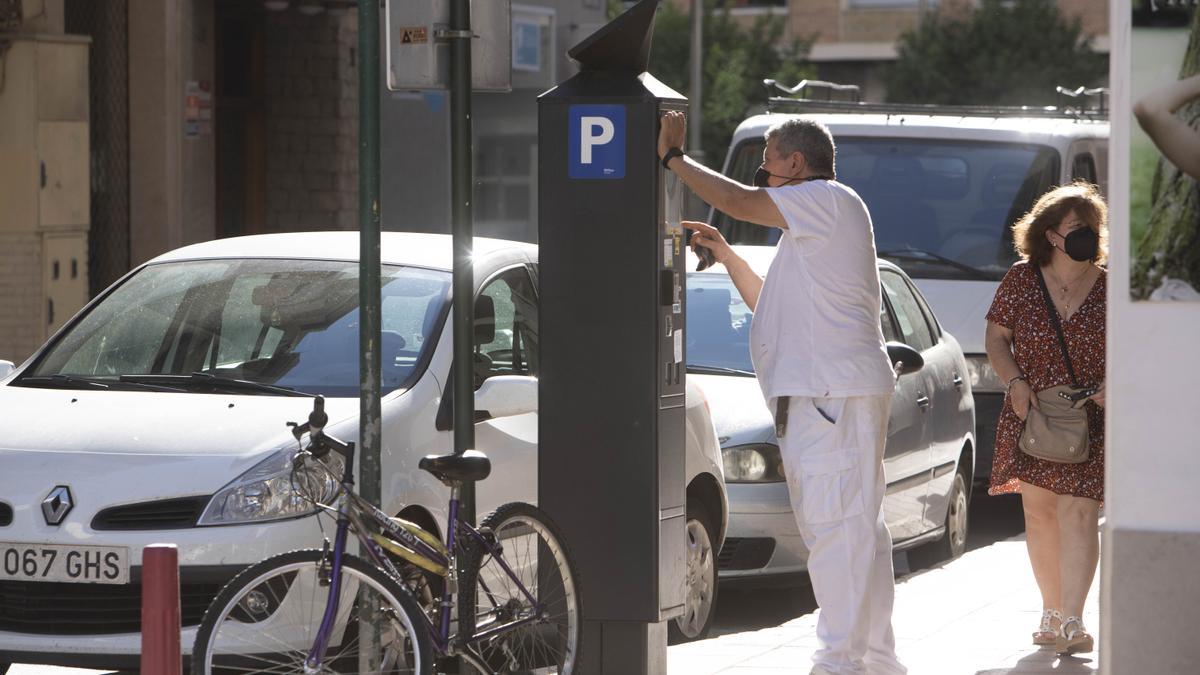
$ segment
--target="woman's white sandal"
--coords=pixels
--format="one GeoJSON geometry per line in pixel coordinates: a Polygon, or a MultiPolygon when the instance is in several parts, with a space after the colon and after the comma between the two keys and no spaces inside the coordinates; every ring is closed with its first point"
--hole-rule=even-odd
{"type": "Polygon", "coordinates": [[[1044,609],[1041,618],[1038,630],[1033,633],[1033,644],[1041,646],[1056,644],[1057,637],[1061,626],[1063,617],[1059,611],[1054,609],[1044,609]]]}
{"type": "Polygon", "coordinates": [[[1056,643],[1056,652],[1061,655],[1067,655],[1085,652],[1090,652],[1094,650],[1094,638],[1088,633],[1079,617],[1071,616],[1062,621],[1056,643]]]}

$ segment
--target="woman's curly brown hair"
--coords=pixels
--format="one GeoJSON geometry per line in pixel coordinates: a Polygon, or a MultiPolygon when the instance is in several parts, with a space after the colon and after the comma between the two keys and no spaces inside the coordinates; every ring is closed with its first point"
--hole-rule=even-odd
{"type": "Polygon", "coordinates": [[[1092,262],[1102,264],[1106,262],[1108,246],[1107,207],[1096,185],[1078,179],[1071,184],[1054,188],[1038,199],[1033,208],[1012,226],[1014,246],[1021,258],[1040,266],[1050,263],[1053,248],[1045,235],[1046,230],[1056,228],[1070,212],[1074,211],[1079,218],[1096,232],[1100,240],[1096,257],[1092,262]]]}

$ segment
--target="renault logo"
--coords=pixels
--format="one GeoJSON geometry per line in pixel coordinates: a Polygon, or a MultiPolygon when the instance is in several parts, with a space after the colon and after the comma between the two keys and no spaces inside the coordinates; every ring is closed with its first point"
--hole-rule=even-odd
{"type": "Polygon", "coordinates": [[[54,488],[43,501],[41,505],[46,522],[50,525],[59,525],[74,506],[69,487],[60,485],[54,488]]]}

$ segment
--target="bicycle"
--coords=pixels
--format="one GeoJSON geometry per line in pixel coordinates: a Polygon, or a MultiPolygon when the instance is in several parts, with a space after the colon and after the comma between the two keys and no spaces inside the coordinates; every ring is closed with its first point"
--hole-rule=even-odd
{"type": "Polygon", "coordinates": [[[418,525],[389,516],[353,491],[354,445],[325,434],[324,398],[317,396],[306,424],[289,423],[300,447],[293,461],[292,488],[300,495],[317,495],[312,468],[338,482],[332,506],[310,497],[321,513],[336,514],[336,532],[332,546],[327,538],[322,549],[297,550],[268,558],[243,570],[217,594],[200,623],[192,655],[192,673],[349,673],[428,674],[451,666],[456,657],[480,673],[573,673],[579,660],[581,633],[579,578],[557,528],[538,508],[522,502],[502,505],[475,528],[459,517],[461,484],[485,479],[490,472],[489,458],[478,452],[424,457],[418,465],[451,488],[445,542],[418,525]],[[418,578],[440,582],[440,596],[422,608],[410,585],[418,578]],[[347,552],[349,533],[354,532],[365,558],[347,552]],[[307,432],[310,444],[305,449],[302,439],[307,432]],[[363,640],[360,626],[369,626],[363,640]]]}

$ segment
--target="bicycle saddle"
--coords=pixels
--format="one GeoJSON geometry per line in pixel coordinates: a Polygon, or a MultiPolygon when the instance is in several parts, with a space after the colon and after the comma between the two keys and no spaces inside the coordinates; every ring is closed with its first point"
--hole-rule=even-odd
{"type": "Polygon", "coordinates": [[[436,455],[427,455],[419,461],[419,468],[430,473],[443,482],[461,481],[480,481],[486,479],[490,474],[491,467],[489,458],[481,452],[473,450],[468,450],[462,454],[436,455]]]}

